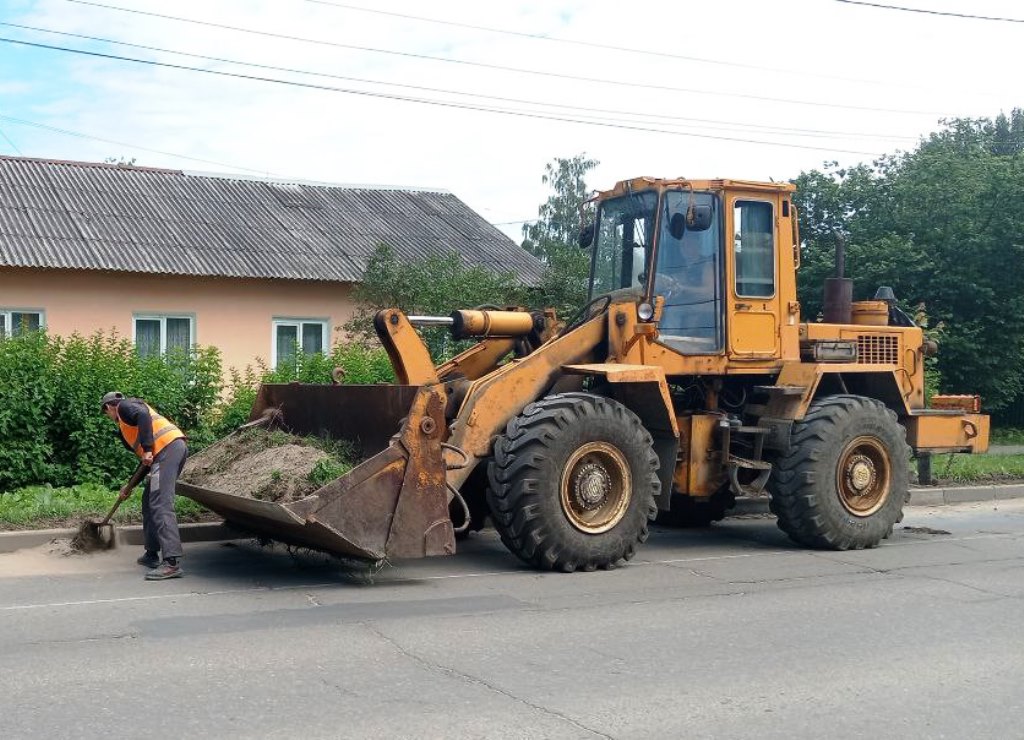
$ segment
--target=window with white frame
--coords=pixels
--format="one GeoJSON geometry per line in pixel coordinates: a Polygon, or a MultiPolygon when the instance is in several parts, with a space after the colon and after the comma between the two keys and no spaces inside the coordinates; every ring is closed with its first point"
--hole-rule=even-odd
{"type": "Polygon", "coordinates": [[[181,315],[136,314],[133,318],[133,338],[138,354],[142,357],[154,356],[177,350],[188,351],[194,344],[195,328],[194,316],[181,315]]]}
{"type": "Polygon", "coordinates": [[[16,336],[26,332],[39,330],[45,326],[45,320],[44,311],[39,309],[32,309],[0,308],[0,338],[16,336]]]}
{"type": "Polygon", "coordinates": [[[308,355],[323,352],[327,346],[328,328],[328,319],[318,319],[278,318],[273,320],[272,355],[272,363],[275,368],[281,363],[294,361],[297,351],[308,355]]]}

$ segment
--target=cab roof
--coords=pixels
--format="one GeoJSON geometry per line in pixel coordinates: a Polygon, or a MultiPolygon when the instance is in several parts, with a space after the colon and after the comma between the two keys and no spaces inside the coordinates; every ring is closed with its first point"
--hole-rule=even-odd
{"type": "Polygon", "coordinates": [[[598,192],[597,197],[604,198],[617,196],[625,194],[631,190],[635,192],[643,190],[654,189],[658,190],[683,188],[697,190],[738,190],[783,193],[795,192],[795,185],[787,182],[764,182],[734,179],[701,179],[638,177],[632,179],[620,181],[612,189],[598,192]]]}

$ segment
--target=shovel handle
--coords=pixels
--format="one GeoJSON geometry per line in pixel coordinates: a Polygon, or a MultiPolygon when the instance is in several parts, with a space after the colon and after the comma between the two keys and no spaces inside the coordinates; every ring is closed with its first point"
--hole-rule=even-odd
{"type": "MultiPolygon", "coordinates": [[[[149,469],[144,463],[140,463],[124,488],[129,492],[136,488],[146,475],[149,469]]],[[[99,526],[106,525],[121,505],[125,499],[119,495],[114,504],[100,524],[99,526]]]]}

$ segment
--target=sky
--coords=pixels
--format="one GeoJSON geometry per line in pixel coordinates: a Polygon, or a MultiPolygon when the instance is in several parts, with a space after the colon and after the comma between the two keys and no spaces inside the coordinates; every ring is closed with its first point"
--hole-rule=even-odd
{"type": "Polygon", "coordinates": [[[946,117],[991,117],[1023,105],[1019,50],[1024,38],[1024,3],[1007,0],[892,0],[891,6],[1013,19],[996,21],[888,9],[841,0],[651,0],[643,4],[604,0],[507,0],[500,2],[360,0],[0,0],[0,117],[0,154],[83,161],[133,157],[140,166],[330,183],[439,188],[452,192],[516,240],[549,193],[542,180],[546,162],[583,153],[601,163],[587,179],[598,190],[635,176],[788,180],[829,160],[848,165],[913,147],[946,117]],[[149,64],[16,44],[12,40],[137,59],[149,64]]]}

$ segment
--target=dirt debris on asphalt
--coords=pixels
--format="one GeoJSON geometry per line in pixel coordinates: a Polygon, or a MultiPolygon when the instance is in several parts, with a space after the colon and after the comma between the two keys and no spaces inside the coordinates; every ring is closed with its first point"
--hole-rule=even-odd
{"type": "Polygon", "coordinates": [[[950,531],[923,526],[919,527],[915,526],[905,526],[900,529],[906,533],[916,534],[939,535],[951,535],[950,531]]]}
{"type": "Polygon", "coordinates": [[[301,437],[278,431],[250,429],[222,439],[189,459],[181,476],[182,481],[205,488],[238,496],[282,503],[289,503],[308,496],[330,481],[348,472],[356,461],[352,449],[344,444],[311,437],[301,437]]]}

